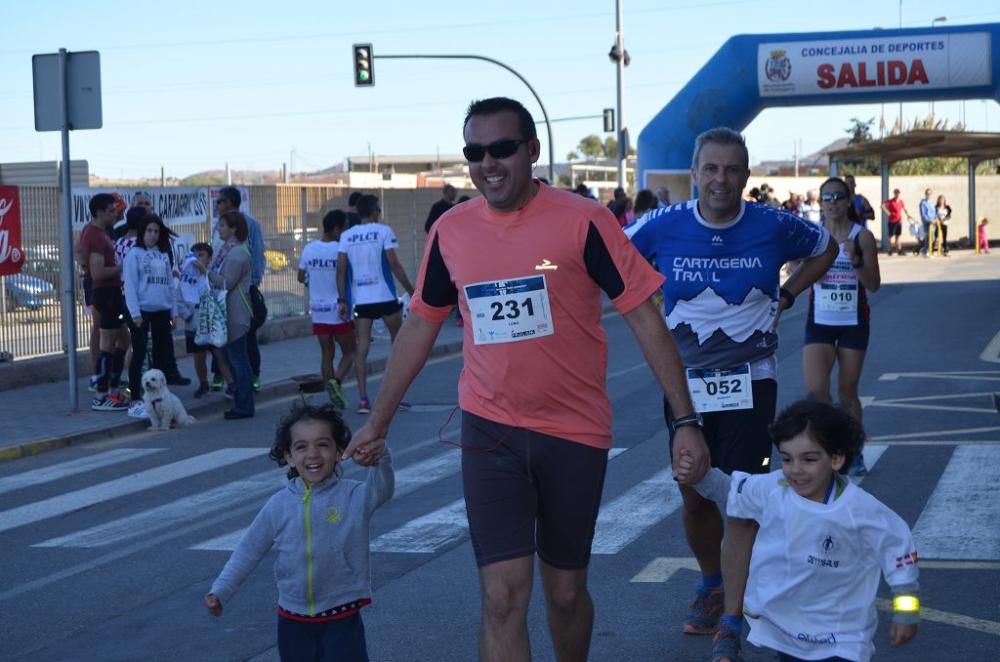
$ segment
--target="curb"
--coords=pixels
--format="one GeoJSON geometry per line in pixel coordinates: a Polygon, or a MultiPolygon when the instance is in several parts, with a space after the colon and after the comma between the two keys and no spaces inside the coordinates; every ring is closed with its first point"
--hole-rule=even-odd
{"type": "MultiPolygon", "coordinates": [[[[148,424],[147,420],[127,418],[127,421],[101,428],[95,428],[53,437],[29,441],[13,446],[0,449],[0,462],[6,462],[72,446],[118,438],[144,431],[148,424]]],[[[267,402],[292,395],[299,391],[299,385],[304,376],[295,376],[280,381],[262,385],[261,389],[255,396],[255,402],[267,402]]],[[[192,415],[217,413],[230,408],[230,402],[224,399],[208,401],[186,409],[192,415]]],[[[462,340],[433,347],[429,357],[437,357],[461,352],[462,340]]],[[[368,361],[368,375],[372,376],[384,372],[388,357],[368,361]]]]}

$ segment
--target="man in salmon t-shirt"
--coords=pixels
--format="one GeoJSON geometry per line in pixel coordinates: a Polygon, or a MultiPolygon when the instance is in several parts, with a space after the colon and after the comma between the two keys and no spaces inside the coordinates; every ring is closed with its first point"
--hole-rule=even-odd
{"type": "Polygon", "coordinates": [[[480,572],[483,605],[479,649],[482,661],[530,660],[526,620],[536,550],[539,557],[552,640],[559,660],[586,660],[593,626],[593,605],[585,582],[611,439],[611,410],[605,388],[607,348],[601,322],[601,291],[605,292],[632,329],[680,424],[673,452],[685,449],[696,456],[700,475],[708,468],[708,452],[689,395],[679,354],[652,299],[663,280],[628,242],[611,213],[597,202],[550,187],[532,178],[532,166],[541,153],[532,116],[520,103],[505,97],[471,103],[464,122],[465,153],[473,182],[483,196],[447,211],[431,228],[410,309],[411,313],[394,343],[383,386],[367,424],[358,430],[343,456],[371,465],[383,451],[389,424],[406,389],[423,366],[441,326],[457,303],[466,320],[459,402],[462,412],[463,484],[473,546],[480,572]]]}

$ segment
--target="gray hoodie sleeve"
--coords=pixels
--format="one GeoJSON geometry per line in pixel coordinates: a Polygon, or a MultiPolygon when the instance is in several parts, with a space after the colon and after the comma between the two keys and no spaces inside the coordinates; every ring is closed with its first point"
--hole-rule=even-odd
{"type": "Polygon", "coordinates": [[[280,495],[275,495],[265,504],[239,542],[220,574],[212,584],[210,592],[216,595],[224,607],[249,575],[273,546],[276,531],[273,514],[278,510],[275,500],[280,495]]]}
{"type": "Polygon", "coordinates": [[[714,501],[725,519],[726,515],[726,507],[731,484],[731,477],[716,467],[712,467],[708,473],[698,483],[694,485],[694,489],[703,497],[714,501]]]}
{"type": "Polygon", "coordinates": [[[387,448],[377,465],[370,467],[365,482],[366,493],[365,508],[366,512],[369,516],[376,509],[390,500],[394,492],[395,481],[390,452],[387,448]]]}
{"type": "Polygon", "coordinates": [[[124,290],[126,306],[131,317],[138,324],[141,315],[141,311],[138,290],[141,276],[138,264],[138,256],[140,249],[136,247],[127,253],[122,265],[122,278],[124,282],[124,290]]]}

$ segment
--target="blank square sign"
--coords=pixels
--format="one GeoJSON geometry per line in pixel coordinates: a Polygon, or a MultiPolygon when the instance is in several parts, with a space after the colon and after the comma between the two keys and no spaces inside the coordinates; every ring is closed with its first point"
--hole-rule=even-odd
{"type": "MultiPolygon", "coordinates": [[[[70,130],[102,128],[102,113],[99,51],[83,51],[67,53],[67,117],[70,130]]],[[[58,131],[62,129],[62,115],[59,74],[60,57],[58,53],[34,55],[32,59],[35,121],[35,131],[58,131]]]]}

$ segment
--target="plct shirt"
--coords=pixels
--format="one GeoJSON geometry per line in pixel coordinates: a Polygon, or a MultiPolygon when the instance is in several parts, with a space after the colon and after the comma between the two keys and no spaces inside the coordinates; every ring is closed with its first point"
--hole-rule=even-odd
{"type": "MultiPolygon", "coordinates": [[[[319,324],[339,324],[344,322],[338,315],[338,301],[339,295],[336,279],[336,271],[339,252],[339,242],[334,242],[314,241],[307,244],[303,249],[298,268],[306,272],[308,278],[307,282],[310,314],[313,322],[319,324]]],[[[351,282],[351,275],[349,271],[346,281],[351,282]]]]}

